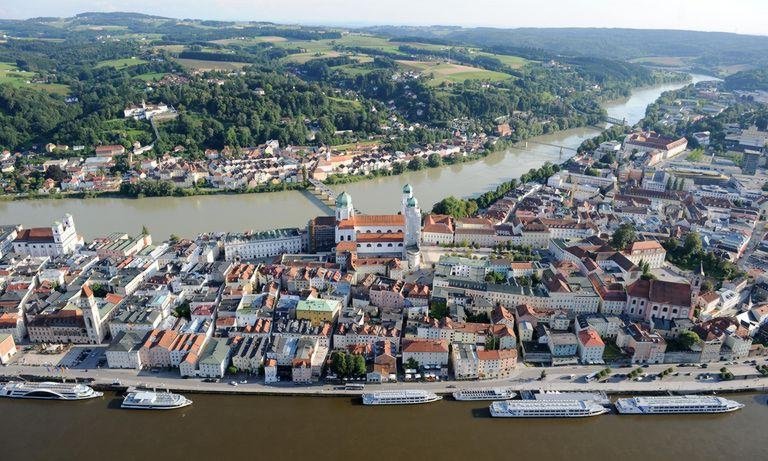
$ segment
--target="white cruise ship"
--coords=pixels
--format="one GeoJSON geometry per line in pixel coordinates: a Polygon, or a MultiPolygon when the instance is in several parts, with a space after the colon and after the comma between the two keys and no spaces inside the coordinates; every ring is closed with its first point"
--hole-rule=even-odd
{"type": "Polygon", "coordinates": [[[682,395],[682,396],[638,397],[617,399],[615,406],[619,414],[679,414],[702,413],[723,413],[735,411],[745,407],[741,403],[715,396],[682,395]]]}
{"type": "Polygon", "coordinates": [[[479,388],[475,389],[469,388],[467,389],[461,389],[453,393],[454,399],[460,401],[471,401],[492,400],[496,401],[503,400],[508,400],[514,398],[517,394],[508,388],[479,388]]]}
{"type": "Polygon", "coordinates": [[[83,384],[71,383],[41,382],[33,382],[13,381],[6,383],[0,384],[0,397],[13,398],[41,399],[56,400],[81,400],[102,397],[103,393],[95,391],[89,386],[83,384]]]}
{"type": "Polygon", "coordinates": [[[589,400],[554,400],[550,401],[526,400],[519,400],[517,401],[509,401],[493,402],[489,407],[491,416],[501,418],[574,418],[596,416],[609,412],[604,406],[589,400]]]}
{"type": "Polygon", "coordinates": [[[193,402],[182,395],[168,392],[140,391],[127,393],[120,408],[131,409],[164,410],[181,408],[191,405],[193,402]]]}
{"type": "Polygon", "coordinates": [[[420,390],[404,390],[400,391],[385,391],[362,394],[363,404],[368,405],[404,405],[428,403],[438,401],[441,397],[431,392],[420,390]]]}

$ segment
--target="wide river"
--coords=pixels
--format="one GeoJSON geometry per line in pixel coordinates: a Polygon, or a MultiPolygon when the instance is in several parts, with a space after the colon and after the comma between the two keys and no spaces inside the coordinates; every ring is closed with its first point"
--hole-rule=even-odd
{"type": "MultiPolygon", "coordinates": [[[[0,224],[48,225],[66,212],[75,216],[79,232],[89,239],[115,231],[138,233],[145,224],[156,239],[164,240],[172,233],[187,237],[210,231],[236,231],[305,225],[310,217],[328,213],[328,209],[306,192],[292,191],[260,194],[203,196],[179,198],[173,197],[135,199],[73,199],[0,202],[0,224]]],[[[350,193],[357,208],[368,213],[389,213],[398,210],[402,185],[411,183],[423,209],[428,210],[436,202],[447,196],[470,197],[494,188],[500,183],[516,177],[547,162],[562,162],[573,154],[573,150],[562,150],[553,146],[578,147],[582,141],[600,133],[597,128],[577,128],[534,138],[519,146],[495,153],[475,162],[365,181],[334,187],[339,191],[343,189],[350,193]]],[[[680,88],[681,84],[664,84],[635,90],[630,97],[604,105],[609,115],[634,124],[644,116],[646,107],[665,91],[680,88]]],[[[712,78],[694,74],[694,82],[712,78]]]]}
{"type": "Polygon", "coordinates": [[[165,412],[122,411],[115,395],[84,402],[55,402],[3,399],[0,403],[0,459],[34,461],[205,460],[404,460],[566,460],[570,461],[763,460],[768,459],[765,431],[768,411],[765,395],[744,394],[730,397],[747,404],[743,410],[723,415],[686,415],[624,416],[612,414],[586,419],[492,419],[484,402],[443,401],[431,404],[402,407],[367,407],[347,398],[190,395],[195,404],[184,409],[165,412]]]}

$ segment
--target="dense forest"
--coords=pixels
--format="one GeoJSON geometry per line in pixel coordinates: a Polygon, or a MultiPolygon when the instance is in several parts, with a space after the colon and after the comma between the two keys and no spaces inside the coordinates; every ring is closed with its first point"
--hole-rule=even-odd
{"type": "Polygon", "coordinates": [[[599,122],[604,115],[599,101],[628,94],[632,87],[683,76],[600,57],[576,56],[560,58],[534,46],[488,42],[484,49],[469,39],[464,47],[442,48],[438,39],[407,42],[345,30],[256,23],[180,20],[130,13],[84,13],[73,18],[38,18],[21,21],[0,20],[0,30],[5,38],[0,45],[0,148],[23,150],[49,143],[86,146],[86,150],[98,144],[146,145],[155,142],[157,154],[181,145],[192,158],[208,148],[245,147],[276,139],[282,144],[335,145],[361,139],[382,138],[394,149],[405,150],[410,145],[444,140],[457,126],[469,132],[494,133],[499,122],[509,124],[512,140],[599,122]],[[123,108],[142,102],[169,104],[180,116],[151,126],[148,122],[123,118],[123,108]],[[393,137],[389,131],[399,122],[415,125],[393,137]],[[169,84],[159,82],[165,77],[174,77],[169,84]]]}
{"type": "Polygon", "coordinates": [[[768,67],[763,67],[761,68],[741,71],[729,76],[724,79],[725,87],[730,90],[759,91],[768,91],[768,67]]]}

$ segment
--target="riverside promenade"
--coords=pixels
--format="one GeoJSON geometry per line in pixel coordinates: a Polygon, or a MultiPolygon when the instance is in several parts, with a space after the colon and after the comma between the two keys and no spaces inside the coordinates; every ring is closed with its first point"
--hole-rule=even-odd
{"type": "MultiPolygon", "coordinates": [[[[680,367],[671,364],[653,365],[641,369],[648,375],[640,381],[614,376],[636,370],[638,366],[612,369],[611,377],[602,382],[586,382],[583,376],[605,368],[598,366],[530,367],[520,365],[513,375],[507,379],[463,381],[418,382],[403,382],[366,385],[366,391],[381,390],[422,389],[441,394],[448,394],[459,388],[509,387],[514,390],[579,391],[601,391],[611,394],[764,392],[768,389],[768,377],[761,377],[754,366],[745,364],[727,365],[720,363],[712,363],[705,369],[698,366],[680,367]],[[719,379],[719,369],[724,366],[736,377],[732,380],[724,381],[719,379]],[[656,374],[673,367],[674,373],[661,379],[651,379],[656,374]],[[541,379],[542,369],[546,375],[541,379]]],[[[198,378],[182,379],[176,372],[164,371],[160,372],[106,369],[55,369],[41,366],[10,365],[0,368],[0,378],[7,379],[27,378],[65,380],[92,380],[92,385],[104,389],[119,381],[120,385],[113,388],[142,387],[191,393],[204,393],[309,396],[356,396],[364,391],[348,391],[338,384],[296,385],[289,382],[266,386],[262,379],[252,376],[239,375],[223,378],[219,383],[207,383],[198,378]]],[[[760,358],[757,365],[766,363],[766,359],[760,358]]]]}

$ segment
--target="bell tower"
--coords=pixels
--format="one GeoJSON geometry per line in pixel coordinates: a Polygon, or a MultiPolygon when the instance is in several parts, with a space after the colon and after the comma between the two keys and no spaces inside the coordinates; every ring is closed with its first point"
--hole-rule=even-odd
{"type": "Polygon", "coordinates": [[[102,329],[101,318],[99,310],[92,289],[87,284],[82,287],[79,300],[79,308],[81,309],[90,344],[100,344],[104,338],[104,333],[102,329]]]}

